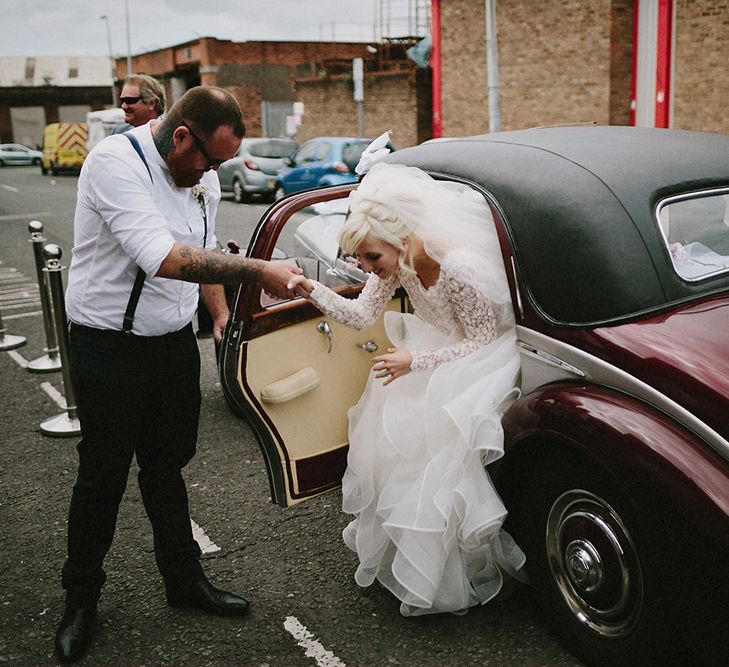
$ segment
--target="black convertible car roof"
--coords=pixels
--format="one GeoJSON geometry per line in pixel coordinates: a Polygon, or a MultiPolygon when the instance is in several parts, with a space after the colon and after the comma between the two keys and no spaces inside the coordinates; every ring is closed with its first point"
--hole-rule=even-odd
{"type": "Polygon", "coordinates": [[[729,276],[720,276],[697,283],[685,283],[673,270],[655,218],[655,205],[666,196],[729,186],[729,136],[708,133],[612,126],[585,127],[538,128],[430,142],[395,152],[386,160],[418,167],[429,172],[470,182],[489,192],[503,213],[521,275],[531,299],[546,318],[564,324],[591,324],[613,321],[710,292],[729,290],[729,276]]]}

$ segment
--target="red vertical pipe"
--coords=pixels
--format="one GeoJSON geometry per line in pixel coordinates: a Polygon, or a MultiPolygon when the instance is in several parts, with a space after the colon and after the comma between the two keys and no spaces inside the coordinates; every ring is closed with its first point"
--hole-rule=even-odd
{"type": "Polygon", "coordinates": [[[656,90],[655,113],[655,128],[669,128],[671,59],[672,41],[672,12],[673,0],[658,0],[657,50],[656,57],[656,90]]]}
{"type": "Polygon", "coordinates": [[[638,62],[639,8],[640,0],[634,0],[632,45],[633,49],[632,56],[632,72],[631,91],[630,114],[630,125],[635,127],[635,122],[637,106],[637,66],[638,62]]]}
{"type": "Polygon", "coordinates": [[[442,136],[442,99],[441,82],[442,78],[441,63],[441,4],[440,0],[431,0],[431,49],[430,62],[432,73],[432,134],[433,138],[438,138],[442,136]]]}

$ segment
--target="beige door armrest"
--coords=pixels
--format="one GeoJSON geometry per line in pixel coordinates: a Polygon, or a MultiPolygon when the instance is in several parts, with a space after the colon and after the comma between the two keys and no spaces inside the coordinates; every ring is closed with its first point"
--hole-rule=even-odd
{"type": "Polygon", "coordinates": [[[317,387],[320,383],[320,377],[316,371],[311,367],[305,367],[289,376],[274,382],[261,389],[261,400],[267,404],[277,404],[289,401],[317,387]]]}

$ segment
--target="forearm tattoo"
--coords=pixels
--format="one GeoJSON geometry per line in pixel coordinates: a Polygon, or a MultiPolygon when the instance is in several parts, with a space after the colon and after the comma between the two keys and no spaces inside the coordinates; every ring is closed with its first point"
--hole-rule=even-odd
{"type": "Polygon", "coordinates": [[[244,282],[254,282],[259,281],[263,273],[263,263],[259,260],[210,251],[183,244],[179,250],[182,261],[179,268],[181,279],[186,281],[207,284],[238,284],[244,282]]]}

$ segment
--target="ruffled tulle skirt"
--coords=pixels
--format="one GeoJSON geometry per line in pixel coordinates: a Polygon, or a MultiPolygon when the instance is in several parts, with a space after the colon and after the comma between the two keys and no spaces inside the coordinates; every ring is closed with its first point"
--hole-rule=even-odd
{"type": "MultiPolygon", "coordinates": [[[[484,467],[503,455],[502,414],[518,394],[519,360],[515,335],[510,332],[466,357],[443,364],[432,370],[413,372],[384,387],[382,381],[371,376],[360,400],[349,412],[350,449],[343,484],[343,510],[356,517],[343,531],[344,542],[360,557],[355,579],[360,586],[369,586],[376,579],[402,601],[401,614],[412,615],[442,612],[461,613],[498,595],[506,577],[525,581],[523,552],[502,528],[507,512],[484,467]]],[[[389,312],[384,316],[388,336],[394,346],[417,350],[438,349],[455,341],[413,315],[389,312]]]]}

